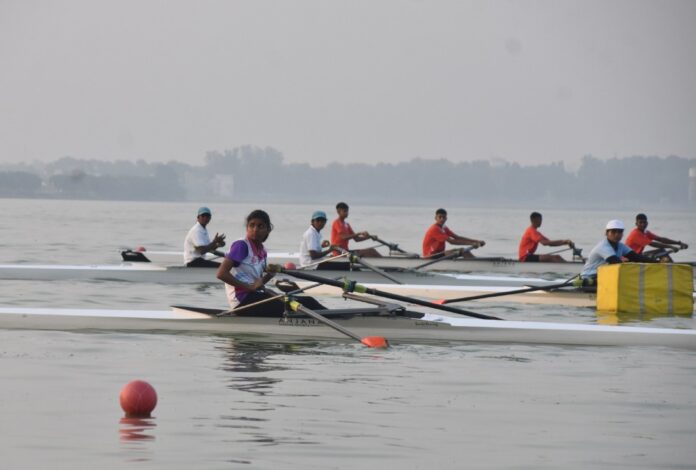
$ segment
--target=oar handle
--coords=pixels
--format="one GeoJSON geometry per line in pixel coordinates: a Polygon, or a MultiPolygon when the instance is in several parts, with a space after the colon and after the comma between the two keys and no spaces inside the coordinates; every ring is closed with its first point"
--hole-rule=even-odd
{"type": "Polygon", "coordinates": [[[284,270],[282,271],[292,276],[311,281],[319,282],[337,287],[349,292],[367,293],[392,299],[441,310],[482,319],[501,320],[500,318],[481,314],[462,309],[437,304],[415,298],[400,295],[382,291],[362,285],[347,279],[342,282],[318,276],[304,272],[299,272],[291,270],[284,270]]]}

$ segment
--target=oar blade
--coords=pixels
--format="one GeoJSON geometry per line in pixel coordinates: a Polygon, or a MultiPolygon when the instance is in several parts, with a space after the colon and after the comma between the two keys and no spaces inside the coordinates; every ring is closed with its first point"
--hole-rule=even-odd
{"type": "Polygon", "coordinates": [[[387,339],[383,337],[377,336],[369,336],[361,339],[361,343],[366,346],[372,348],[385,349],[390,347],[389,343],[387,339]]]}

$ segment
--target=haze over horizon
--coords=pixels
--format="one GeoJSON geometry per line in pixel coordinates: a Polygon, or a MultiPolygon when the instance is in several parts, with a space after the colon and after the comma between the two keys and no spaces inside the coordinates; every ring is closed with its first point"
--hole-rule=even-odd
{"type": "Polygon", "coordinates": [[[0,163],[51,161],[67,155],[85,159],[202,162],[206,152],[248,145],[278,148],[288,162],[310,164],[396,162],[420,158],[444,158],[452,161],[503,160],[529,165],[562,161],[572,167],[587,153],[602,158],[641,155],[696,157],[696,63],[692,46],[696,45],[696,1],[432,1],[327,2],[319,0],[277,1],[75,1],[64,2],[0,0],[0,163]]]}

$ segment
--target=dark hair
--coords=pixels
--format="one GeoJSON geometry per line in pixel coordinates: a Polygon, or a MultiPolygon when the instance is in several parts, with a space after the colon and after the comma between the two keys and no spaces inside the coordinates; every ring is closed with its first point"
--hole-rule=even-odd
{"type": "Polygon", "coordinates": [[[338,210],[342,209],[347,210],[349,209],[349,206],[344,202],[339,202],[338,204],[337,202],[336,209],[338,210]]]}
{"type": "Polygon", "coordinates": [[[440,208],[436,210],[435,214],[436,216],[441,214],[446,215],[447,215],[447,211],[445,209],[441,208],[440,208]]]}
{"type": "Polygon", "coordinates": [[[251,212],[246,218],[247,225],[251,220],[256,219],[262,220],[269,228],[269,232],[273,230],[273,226],[270,220],[268,213],[262,210],[258,209],[251,212]]]}
{"type": "Polygon", "coordinates": [[[647,217],[644,213],[640,213],[636,215],[636,220],[643,220],[647,221],[647,217]]]}
{"type": "Polygon", "coordinates": [[[530,214],[530,220],[539,219],[543,218],[542,217],[542,215],[538,212],[535,211],[530,214]]]}

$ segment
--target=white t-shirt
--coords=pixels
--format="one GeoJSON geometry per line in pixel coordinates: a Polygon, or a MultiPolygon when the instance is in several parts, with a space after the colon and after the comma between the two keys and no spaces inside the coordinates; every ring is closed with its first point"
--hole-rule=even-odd
{"type": "Polygon", "coordinates": [[[205,246],[211,243],[207,229],[198,222],[189,230],[184,242],[184,263],[187,264],[195,259],[204,257],[204,254],[199,253],[195,248],[205,246]]]}
{"type": "Polygon", "coordinates": [[[322,252],[321,244],[322,242],[322,237],[320,233],[314,226],[311,226],[304,232],[300,246],[300,254],[299,259],[301,268],[310,264],[316,261],[311,258],[310,251],[322,252]]]}

